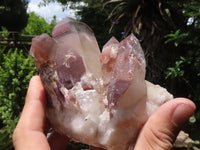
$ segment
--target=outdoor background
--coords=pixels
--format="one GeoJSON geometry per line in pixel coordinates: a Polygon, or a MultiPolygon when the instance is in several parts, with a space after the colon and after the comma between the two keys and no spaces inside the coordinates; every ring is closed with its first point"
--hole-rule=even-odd
{"type": "Polygon", "coordinates": [[[35,36],[44,33],[51,35],[51,32],[56,23],[66,16],[71,17],[86,23],[92,28],[96,36],[100,49],[113,35],[120,41],[132,32],[140,41],[146,57],[147,67],[146,79],[165,88],[176,97],[185,97],[190,99],[196,104],[197,108],[196,112],[189,120],[184,129],[194,141],[193,144],[199,147],[200,135],[200,2],[197,0],[108,0],[23,0],[1,0],[0,3],[0,150],[9,150],[13,149],[11,137],[18,120],[21,111],[23,107],[27,88],[30,78],[37,73],[33,59],[29,54],[29,50],[31,45],[31,39],[35,36]]]}

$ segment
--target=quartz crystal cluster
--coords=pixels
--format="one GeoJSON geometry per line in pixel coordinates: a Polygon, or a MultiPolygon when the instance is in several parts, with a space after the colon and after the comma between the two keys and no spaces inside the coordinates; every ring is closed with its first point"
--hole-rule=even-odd
{"type": "Polygon", "coordinates": [[[61,134],[63,134],[76,141],[103,148],[110,150],[126,150],[133,146],[137,137],[138,133],[145,122],[152,113],[162,104],[166,101],[172,99],[172,95],[159,85],[155,85],[145,80],[145,69],[146,65],[143,52],[139,42],[133,34],[130,35],[120,43],[113,37],[105,44],[101,54],[96,39],[91,29],[85,24],[69,18],[66,18],[56,25],[52,33],[52,37],[46,34],[35,37],[32,41],[31,54],[34,57],[36,66],[38,70],[47,94],[47,107],[46,114],[54,129],[61,134]]]}

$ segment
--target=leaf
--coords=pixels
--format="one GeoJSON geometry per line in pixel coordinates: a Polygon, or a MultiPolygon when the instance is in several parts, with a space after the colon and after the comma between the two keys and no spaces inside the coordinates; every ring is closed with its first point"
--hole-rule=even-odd
{"type": "Polygon", "coordinates": [[[108,1],[103,4],[103,8],[110,3],[119,2],[124,1],[122,0],[110,0],[108,1]]]}
{"type": "MultiPolygon", "coordinates": [[[[108,17],[109,20],[114,14],[115,10],[119,8],[121,6],[125,4],[126,4],[126,2],[122,2],[120,3],[114,7],[108,17]]],[[[119,20],[119,19],[118,18],[118,20],[119,20]]]]}

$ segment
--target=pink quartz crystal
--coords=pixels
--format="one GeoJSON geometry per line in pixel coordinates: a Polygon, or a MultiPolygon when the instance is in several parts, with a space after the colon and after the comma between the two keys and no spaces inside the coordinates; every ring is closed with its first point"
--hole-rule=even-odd
{"type": "Polygon", "coordinates": [[[172,95],[167,92],[164,88],[153,84],[145,80],[145,69],[146,65],[143,52],[139,42],[133,34],[130,35],[120,43],[113,37],[105,44],[101,54],[96,39],[92,31],[86,24],[78,22],[70,18],[66,18],[56,25],[52,33],[52,38],[45,33],[32,39],[31,54],[35,58],[35,63],[47,93],[47,116],[53,127],[56,131],[67,136],[73,140],[110,150],[126,150],[134,145],[138,133],[145,122],[148,118],[161,104],[170,99],[172,99],[172,95]]]}

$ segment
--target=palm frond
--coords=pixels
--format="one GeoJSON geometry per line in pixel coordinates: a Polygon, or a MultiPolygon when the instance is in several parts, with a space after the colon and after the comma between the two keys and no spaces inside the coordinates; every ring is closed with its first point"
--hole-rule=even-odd
{"type": "Polygon", "coordinates": [[[116,10],[121,6],[126,4],[126,2],[122,2],[120,3],[114,7],[110,14],[109,14],[108,18],[109,20],[112,16],[113,18],[113,14],[114,15],[116,10]]]}

